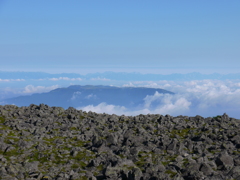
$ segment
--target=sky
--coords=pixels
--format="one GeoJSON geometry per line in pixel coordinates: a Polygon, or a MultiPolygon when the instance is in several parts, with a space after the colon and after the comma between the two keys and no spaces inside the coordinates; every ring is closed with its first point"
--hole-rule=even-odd
{"type": "Polygon", "coordinates": [[[113,71],[118,72],[132,72],[168,74],[173,73],[187,73],[192,72],[211,73],[215,72],[222,73],[238,73],[240,68],[240,10],[240,0],[228,0],[208,1],[176,0],[168,1],[154,0],[148,1],[138,0],[128,1],[124,0],[120,1],[104,0],[73,1],[53,0],[48,1],[16,0],[0,0],[0,71],[37,71],[53,73],[72,72],[83,74],[97,72],[113,71]]]}
{"type": "MultiPolygon", "coordinates": [[[[105,0],[72,1],[54,0],[45,1],[41,0],[26,0],[22,1],[16,0],[0,0],[0,71],[14,71],[60,73],[75,73],[84,74],[110,71],[115,72],[131,72],[161,74],[186,73],[199,72],[205,74],[218,73],[222,74],[239,73],[240,65],[240,0],[222,0],[215,1],[203,0],[199,1],[185,0],[173,0],[169,1],[157,0],[146,1],[140,0],[123,0],[119,1],[105,0]]],[[[77,77],[73,78],[65,75],[61,77],[53,77],[27,80],[23,78],[9,79],[0,78],[0,101],[7,98],[36,93],[48,92],[54,89],[76,84],[84,85],[89,84],[97,85],[102,84],[107,85],[143,87],[159,87],[174,92],[174,95],[164,95],[156,93],[145,97],[145,108],[135,112],[113,104],[107,104],[103,102],[97,106],[77,107],[87,111],[102,112],[131,115],[153,113],[158,113],[176,115],[193,115],[212,116],[226,113],[233,117],[240,119],[240,114],[238,109],[240,100],[240,85],[238,79],[226,80],[206,79],[200,80],[192,79],[184,81],[127,81],[123,79],[119,81],[98,77],[94,79],[86,80],[77,77]],[[155,110],[150,108],[151,103],[159,102],[155,110]]]]}

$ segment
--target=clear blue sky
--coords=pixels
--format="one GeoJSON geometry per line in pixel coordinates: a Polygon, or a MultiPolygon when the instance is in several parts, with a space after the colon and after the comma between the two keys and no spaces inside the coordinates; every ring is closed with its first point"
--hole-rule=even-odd
{"type": "Polygon", "coordinates": [[[22,1],[16,0],[0,0],[0,70],[19,71],[67,72],[92,72],[99,72],[107,70],[122,71],[132,70],[142,72],[147,71],[160,73],[187,72],[196,71],[205,73],[214,72],[221,72],[225,73],[238,72],[240,65],[240,0],[228,0],[203,0],[199,1],[187,0],[173,0],[169,1],[153,0],[149,1],[135,0],[123,0],[119,1],[107,0],[68,1],[58,0],[26,0],[22,1]]]}

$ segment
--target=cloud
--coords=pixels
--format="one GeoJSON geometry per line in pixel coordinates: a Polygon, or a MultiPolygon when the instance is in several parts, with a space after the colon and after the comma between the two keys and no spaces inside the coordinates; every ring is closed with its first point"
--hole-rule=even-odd
{"type": "MultiPolygon", "coordinates": [[[[199,115],[206,117],[220,115],[225,112],[231,116],[240,119],[240,113],[239,109],[240,105],[240,80],[202,80],[180,81],[174,81],[162,80],[160,81],[133,81],[124,83],[115,81],[115,86],[117,82],[119,87],[144,87],[165,89],[175,93],[174,95],[157,93],[146,96],[143,100],[144,104],[134,109],[128,109],[122,106],[118,106],[117,104],[107,104],[101,103],[96,106],[91,106],[83,107],[81,108],[95,109],[104,112],[105,108],[110,113],[132,115],[153,113],[154,114],[186,115],[192,116],[199,115]]],[[[6,87],[4,82],[19,81],[26,81],[23,79],[0,79],[1,84],[4,85],[0,90],[0,99],[4,99],[14,97],[25,94],[47,92],[57,88],[59,85],[39,86],[33,82],[29,83],[30,85],[26,86],[26,82],[22,83],[22,87],[6,87]]],[[[58,78],[45,79],[53,82],[60,81],[61,86],[66,86],[70,83],[75,84],[75,81],[81,81],[81,78],[75,78],[62,77],[58,78]]],[[[71,100],[75,100],[80,96],[81,92],[76,92],[72,94],[71,100]]],[[[106,81],[108,85],[112,81],[107,82],[108,79],[98,77],[90,80],[106,81]]],[[[90,94],[84,97],[87,99],[97,98],[96,94],[90,94]]]]}
{"type": "Polygon", "coordinates": [[[48,80],[55,81],[65,80],[66,81],[81,81],[84,79],[80,78],[72,78],[64,77],[60,77],[58,78],[48,78],[48,80]]]}
{"type": "Polygon", "coordinates": [[[183,115],[192,116],[200,115],[204,117],[210,117],[222,114],[226,112],[230,116],[235,118],[240,119],[240,113],[239,109],[240,105],[240,85],[239,80],[224,80],[226,81],[218,80],[197,80],[193,81],[142,81],[130,82],[122,86],[129,87],[143,87],[160,88],[168,90],[173,92],[176,94],[163,94],[156,92],[155,94],[146,96],[143,100],[144,100],[144,104],[136,109],[128,109],[124,107],[120,107],[115,104],[110,105],[106,104],[100,104],[96,106],[88,106],[93,112],[95,109],[99,112],[105,112],[105,107],[107,110],[107,112],[116,114],[120,115],[123,114],[127,115],[150,114],[169,114],[173,116],[179,115],[183,115]]]}
{"type": "Polygon", "coordinates": [[[126,108],[122,106],[109,105],[103,102],[96,106],[90,105],[89,105],[85,107],[80,107],[76,109],[80,109],[84,111],[91,111],[99,113],[101,113],[116,114],[121,115],[126,113],[126,108]]]}
{"type": "Polygon", "coordinates": [[[90,94],[86,96],[85,99],[96,99],[97,97],[97,96],[93,94],[90,94]]]}
{"type": "Polygon", "coordinates": [[[81,93],[80,91],[75,91],[77,92],[74,92],[71,98],[72,101],[77,99],[81,93]]]}
{"type": "Polygon", "coordinates": [[[96,106],[90,105],[83,107],[79,107],[76,109],[81,109],[85,111],[93,111],[99,113],[104,113],[121,115],[123,114],[128,115],[149,114],[164,114],[179,115],[179,113],[185,112],[189,110],[189,106],[192,104],[189,102],[184,98],[180,98],[174,97],[177,95],[163,94],[156,92],[154,95],[150,96],[146,96],[144,99],[145,102],[143,106],[135,110],[128,109],[126,108],[127,107],[110,104],[106,104],[105,102],[101,103],[96,106]],[[158,102],[157,106],[153,106],[151,107],[156,101],[158,102]]]}
{"type": "Polygon", "coordinates": [[[144,99],[145,102],[144,105],[145,108],[149,109],[149,113],[153,113],[168,114],[173,114],[184,113],[188,111],[191,104],[188,100],[180,95],[176,94],[172,95],[173,94],[164,94],[156,92],[154,95],[147,95],[144,99]],[[153,108],[150,107],[152,106],[153,108]]]}
{"type": "Polygon", "coordinates": [[[123,85],[123,87],[136,87],[136,85],[135,85],[131,82],[128,83],[123,85]]]}
{"type": "Polygon", "coordinates": [[[96,81],[110,81],[110,79],[97,77],[98,78],[92,78],[89,80],[96,81]]]}
{"type": "Polygon", "coordinates": [[[29,85],[25,87],[23,93],[28,94],[34,93],[38,93],[47,92],[55,89],[58,88],[58,85],[48,86],[50,87],[41,86],[37,86],[29,85]]]}
{"type": "Polygon", "coordinates": [[[193,100],[197,100],[198,103],[196,105],[200,110],[203,109],[219,108],[224,108],[229,109],[229,107],[235,107],[240,105],[240,90],[238,84],[238,83],[231,82],[227,81],[226,82],[222,81],[205,80],[203,81],[197,81],[194,83],[190,84],[190,85],[186,83],[186,92],[184,95],[193,100]]]}
{"type": "Polygon", "coordinates": [[[25,81],[25,79],[0,79],[0,82],[6,82],[19,81],[25,81]]]}

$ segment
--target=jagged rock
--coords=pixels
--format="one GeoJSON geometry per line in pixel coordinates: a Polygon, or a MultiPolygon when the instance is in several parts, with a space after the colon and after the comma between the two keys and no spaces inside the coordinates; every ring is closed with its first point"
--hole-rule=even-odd
{"type": "Polygon", "coordinates": [[[113,145],[111,144],[116,145],[117,145],[118,141],[117,142],[117,137],[112,134],[109,134],[106,140],[106,143],[109,145],[113,145]]]}
{"type": "Polygon", "coordinates": [[[206,163],[202,163],[199,170],[202,172],[203,172],[203,174],[207,176],[211,175],[213,171],[211,167],[211,166],[206,163]]]}
{"type": "Polygon", "coordinates": [[[38,169],[39,161],[36,161],[32,162],[28,162],[24,163],[24,166],[25,170],[31,173],[36,172],[38,172],[38,169]]]}
{"type": "Polygon", "coordinates": [[[58,107],[50,107],[41,103],[39,106],[33,104],[28,107],[19,107],[10,105],[0,106],[0,177],[5,180],[14,179],[36,179],[40,180],[71,179],[128,179],[133,180],[152,179],[167,180],[173,179],[177,180],[192,179],[219,180],[224,179],[240,179],[240,134],[239,130],[240,126],[240,121],[229,117],[226,114],[212,118],[204,118],[200,116],[191,117],[183,116],[173,117],[169,115],[155,115],[121,116],[104,114],[99,114],[92,112],[85,112],[71,107],[66,110],[58,107]]]}
{"type": "Polygon", "coordinates": [[[239,156],[235,158],[234,159],[234,165],[236,166],[240,166],[240,156],[239,156]]]}
{"type": "Polygon", "coordinates": [[[236,179],[240,178],[240,166],[236,166],[232,168],[231,171],[227,174],[230,176],[234,178],[235,179],[236,179]]]}
{"type": "Polygon", "coordinates": [[[192,163],[187,164],[185,169],[183,171],[183,177],[187,177],[190,176],[188,177],[198,175],[200,166],[200,164],[194,162],[192,163]]]}
{"type": "Polygon", "coordinates": [[[0,172],[0,177],[2,177],[6,176],[8,172],[7,171],[5,168],[6,167],[1,167],[0,172]]]}
{"type": "Polygon", "coordinates": [[[218,157],[217,156],[216,163],[218,167],[218,169],[223,170],[229,170],[234,166],[234,162],[232,157],[230,155],[229,156],[227,152],[223,152],[225,153],[221,153],[218,157]]]}
{"type": "Polygon", "coordinates": [[[119,174],[117,174],[121,171],[120,170],[118,167],[114,167],[108,166],[105,171],[105,176],[108,178],[115,179],[119,178],[119,174]]]}

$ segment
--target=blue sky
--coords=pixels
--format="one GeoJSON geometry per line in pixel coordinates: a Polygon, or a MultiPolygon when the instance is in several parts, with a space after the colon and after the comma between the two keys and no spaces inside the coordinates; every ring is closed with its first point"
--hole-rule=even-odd
{"type": "Polygon", "coordinates": [[[203,0],[199,1],[183,0],[161,1],[157,0],[147,1],[123,1],[102,0],[74,1],[52,0],[48,1],[16,0],[1,0],[0,5],[0,70],[15,71],[37,71],[57,73],[64,72],[71,72],[82,73],[112,71],[127,71],[160,73],[164,74],[196,72],[209,73],[213,72],[226,73],[234,73],[239,72],[240,64],[240,20],[240,0],[234,0],[228,1],[224,0],[212,1],[203,0]]]}

